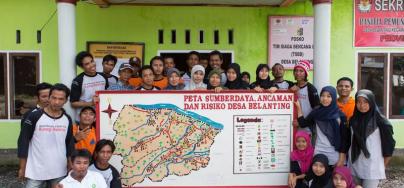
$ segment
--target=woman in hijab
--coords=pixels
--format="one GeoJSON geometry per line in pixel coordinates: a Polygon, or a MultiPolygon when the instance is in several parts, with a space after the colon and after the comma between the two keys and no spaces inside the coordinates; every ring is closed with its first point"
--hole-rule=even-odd
{"type": "Polygon", "coordinates": [[[273,83],[270,79],[269,72],[270,69],[268,65],[266,64],[259,64],[256,70],[256,81],[250,85],[250,88],[255,90],[261,92],[268,89],[272,87],[273,83]]]}
{"type": "Polygon", "coordinates": [[[355,97],[355,110],[349,124],[352,131],[352,143],[351,143],[349,164],[352,170],[353,175],[357,184],[367,188],[376,188],[378,185],[380,180],[386,178],[385,169],[393,153],[395,145],[395,141],[393,138],[393,129],[391,123],[382,115],[377,106],[373,92],[369,90],[365,89],[358,91],[355,97]]]}
{"type": "Polygon", "coordinates": [[[184,84],[180,82],[181,77],[180,72],[177,68],[171,68],[167,70],[168,84],[168,86],[164,89],[167,90],[182,90],[185,86],[184,84]]]}
{"type": "Polygon", "coordinates": [[[206,90],[207,85],[203,83],[203,79],[205,74],[205,70],[203,66],[200,65],[196,65],[192,68],[191,73],[191,79],[188,85],[186,85],[184,89],[187,90],[206,90]]]}
{"type": "Polygon", "coordinates": [[[342,167],[336,167],[333,173],[333,183],[335,188],[354,188],[356,187],[352,177],[351,170],[348,168],[344,166],[340,166],[342,167]]]}
{"type": "Polygon", "coordinates": [[[305,178],[305,180],[309,182],[309,187],[312,188],[331,188],[333,187],[331,177],[332,179],[332,169],[328,166],[329,162],[327,156],[326,156],[322,154],[318,154],[313,157],[313,161],[311,167],[308,172],[305,178]]]}
{"type": "Polygon", "coordinates": [[[314,149],[311,144],[311,140],[310,136],[307,132],[303,131],[298,131],[295,136],[295,140],[294,138],[295,143],[294,148],[291,154],[291,168],[289,176],[289,187],[302,188],[306,188],[307,186],[303,181],[311,165],[314,151],[314,149]]]}
{"type": "Polygon", "coordinates": [[[337,98],[336,89],[331,86],[326,86],[321,90],[320,97],[320,106],[312,110],[308,116],[304,118],[300,105],[298,101],[295,102],[297,109],[299,126],[303,128],[309,127],[313,133],[314,137],[314,147],[315,149],[314,154],[323,154],[327,156],[330,166],[343,166],[346,158],[345,155],[347,153],[349,142],[349,132],[345,115],[341,112],[337,105],[337,98]]]}
{"type": "Polygon", "coordinates": [[[249,72],[244,71],[244,72],[241,73],[241,77],[243,81],[244,81],[248,84],[250,84],[250,79],[251,77],[249,72]]]}
{"type": "Polygon", "coordinates": [[[242,80],[242,77],[240,71],[240,67],[237,63],[233,63],[229,65],[227,71],[226,69],[227,81],[224,87],[226,87],[231,90],[236,89],[249,89],[249,84],[242,80]]]}
{"type": "Polygon", "coordinates": [[[219,92],[223,90],[224,89],[228,89],[221,85],[222,81],[221,83],[222,76],[221,78],[222,71],[219,69],[214,69],[210,71],[208,77],[208,82],[207,89],[210,90],[214,90],[215,92],[219,92]]]}

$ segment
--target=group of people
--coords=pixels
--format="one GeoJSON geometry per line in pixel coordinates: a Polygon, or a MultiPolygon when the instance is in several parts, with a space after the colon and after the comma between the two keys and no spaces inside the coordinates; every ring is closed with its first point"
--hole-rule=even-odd
{"type": "Polygon", "coordinates": [[[37,85],[37,107],[24,114],[21,120],[21,129],[18,141],[18,147],[19,167],[18,176],[21,180],[25,180],[25,188],[40,188],[45,186],[52,188],[75,188],[80,187],[121,188],[120,174],[109,162],[115,149],[114,143],[110,140],[102,139],[97,142],[95,130],[95,112],[94,108],[88,106],[81,109],[80,113],[80,123],[74,124],[70,116],[63,110],[63,106],[67,101],[70,94],[70,89],[62,84],[51,85],[47,83],[42,83],[37,85]]]}
{"type": "MultiPolygon", "coordinates": [[[[240,90],[245,89],[254,89],[260,91],[274,87],[281,89],[287,89],[293,86],[293,82],[283,80],[284,70],[282,64],[276,64],[272,69],[275,79],[271,81],[269,73],[271,70],[267,64],[260,64],[257,68],[256,74],[257,78],[255,83],[250,84],[250,74],[246,72],[241,73],[240,64],[234,63],[223,69],[223,55],[218,51],[212,51],[209,55],[208,62],[200,59],[200,55],[197,51],[192,51],[187,54],[186,63],[188,69],[181,71],[176,68],[176,63],[173,57],[167,56],[164,57],[156,56],[151,59],[149,65],[142,66],[140,58],[131,58],[128,63],[121,63],[118,69],[119,78],[111,74],[112,71],[117,63],[117,58],[112,55],[108,55],[103,58],[103,73],[96,73],[94,60],[91,54],[87,52],[80,52],[76,58],[76,64],[83,69],[83,73],[73,80],[72,91],[81,89],[81,91],[88,90],[90,91],[99,90],[101,86],[108,90],[214,90],[219,91],[225,89],[236,89],[240,90]],[[104,85],[93,83],[98,83],[102,81],[104,85]],[[86,64],[92,62],[91,66],[86,64]],[[87,87],[82,84],[90,85],[87,87]]],[[[84,94],[73,92],[72,97],[73,107],[81,107],[95,104],[92,99],[79,96],[84,94]],[[84,101],[89,102],[80,104],[76,101],[84,101]]]]}
{"type": "Polygon", "coordinates": [[[40,187],[45,184],[51,187],[79,187],[83,185],[117,188],[121,187],[118,171],[108,163],[115,149],[113,141],[102,139],[97,142],[95,126],[96,119],[95,104],[99,101],[96,91],[105,90],[211,90],[217,92],[224,90],[252,90],[258,92],[294,91],[299,96],[295,104],[298,114],[298,120],[294,124],[297,131],[294,135],[294,148],[291,154],[291,169],[288,180],[289,187],[327,187],[350,188],[356,185],[368,188],[376,188],[380,179],[385,179],[385,167],[388,163],[394,150],[395,143],[391,124],[381,113],[376,104],[374,94],[368,90],[359,90],[354,98],[350,96],[353,89],[353,81],[347,77],[339,79],[336,87],[328,86],[322,88],[319,96],[316,87],[308,82],[310,61],[301,61],[295,65],[293,72],[295,82],[284,80],[285,69],[280,63],[270,67],[266,64],[258,64],[256,71],[256,80],[250,84],[250,74],[246,72],[241,73],[240,65],[235,62],[223,68],[223,55],[218,51],[212,51],[209,55],[208,61],[202,61],[198,52],[192,51],[188,53],[186,63],[187,69],[183,71],[177,70],[174,58],[155,56],[150,61],[150,65],[143,65],[139,58],[132,58],[126,63],[122,63],[118,69],[119,77],[110,74],[118,62],[114,55],[104,56],[102,64],[104,72],[97,72],[93,56],[89,53],[84,51],[77,54],[75,63],[84,71],[72,80],[71,89],[62,84],[51,85],[46,83],[37,84],[37,107],[22,116],[20,135],[18,139],[18,156],[20,160],[19,178],[26,179],[26,188],[40,187]],[[70,96],[71,106],[76,109],[75,121],[62,109],[70,96]]]}
{"type": "Polygon", "coordinates": [[[330,188],[334,187],[341,188],[351,188],[356,187],[373,188],[377,188],[380,180],[386,178],[385,172],[385,168],[389,162],[393,153],[395,145],[392,126],[379,110],[374,95],[370,90],[362,89],[357,92],[354,99],[350,95],[353,85],[353,81],[347,77],[343,77],[337,81],[337,88],[330,86],[323,87],[320,93],[320,96],[315,98],[319,104],[304,114],[304,103],[299,96],[299,100],[295,102],[298,115],[298,130],[294,138],[294,148],[291,154],[291,170],[289,176],[289,187],[306,188],[306,187],[315,188],[319,187],[330,188]]]}

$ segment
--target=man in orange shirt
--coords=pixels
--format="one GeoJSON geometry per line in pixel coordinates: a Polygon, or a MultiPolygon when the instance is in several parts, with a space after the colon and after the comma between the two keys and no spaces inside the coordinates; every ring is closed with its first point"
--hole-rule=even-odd
{"type": "Polygon", "coordinates": [[[150,65],[152,68],[154,76],[154,83],[153,85],[158,87],[162,89],[167,87],[168,85],[168,80],[166,76],[164,76],[164,62],[163,58],[159,56],[154,56],[150,61],[150,65]]]}
{"type": "MultiPolygon", "coordinates": [[[[154,81],[153,85],[158,87],[159,88],[163,89],[167,87],[168,85],[168,79],[165,75],[164,77],[164,60],[163,58],[159,56],[154,56],[150,61],[150,66],[152,69],[154,76],[154,81]]],[[[129,79],[129,84],[136,88],[140,88],[143,84],[142,78],[140,77],[138,78],[133,78],[129,79]]],[[[143,70],[144,69],[140,70],[143,71],[143,70]]]]}
{"type": "Polygon", "coordinates": [[[336,87],[339,97],[337,100],[337,104],[340,109],[346,116],[348,121],[352,117],[354,110],[355,106],[355,102],[353,98],[350,95],[353,90],[353,82],[350,78],[346,77],[341,77],[337,82],[337,87],[336,87]]]}
{"type": "Polygon", "coordinates": [[[95,115],[95,111],[92,107],[88,106],[83,108],[80,112],[80,121],[79,125],[74,125],[73,128],[73,133],[75,141],[75,149],[87,149],[92,154],[95,148],[96,142],[95,119],[96,121],[95,115]]]}

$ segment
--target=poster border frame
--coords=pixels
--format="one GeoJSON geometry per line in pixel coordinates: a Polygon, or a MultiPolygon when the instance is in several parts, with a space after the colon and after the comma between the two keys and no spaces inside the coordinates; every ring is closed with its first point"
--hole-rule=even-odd
{"type": "MultiPolygon", "coordinates": [[[[96,95],[98,96],[101,94],[146,94],[144,95],[151,94],[164,94],[168,93],[187,94],[219,94],[215,92],[208,90],[200,90],[196,91],[196,90],[192,91],[184,90],[175,91],[171,90],[146,91],[139,91],[135,90],[127,91],[119,91],[104,90],[100,91],[96,91],[96,95]]],[[[273,93],[292,93],[293,95],[292,117],[291,136],[291,142],[294,143],[294,136],[297,130],[297,126],[295,125],[295,121],[297,121],[297,112],[294,104],[297,100],[297,94],[291,91],[279,91],[279,90],[273,93]]],[[[181,188],[194,188],[198,187],[207,188],[286,188],[289,186],[285,185],[261,186],[256,186],[250,185],[252,186],[175,186],[181,188]]],[[[96,140],[99,141],[100,137],[100,115],[101,113],[100,108],[100,104],[98,101],[96,104],[96,140]]],[[[219,93],[234,94],[249,93],[254,94],[258,92],[249,90],[226,90],[219,93]]],[[[151,186],[153,188],[169,188],[174,186],[151,186]]],[[[136,188],[143,187],[141,186],[136,186],[136,188]]],[[[293,146],[290,146],[291,150],[292,150],[293,146]]],[[[143,188],[150,188],[149,186],[143,188]]],[[[133,188],[131,187],[125,187],[128,188],[133,188]]],[[[270,94],[272,93],[266,92],[270,94]]]]}

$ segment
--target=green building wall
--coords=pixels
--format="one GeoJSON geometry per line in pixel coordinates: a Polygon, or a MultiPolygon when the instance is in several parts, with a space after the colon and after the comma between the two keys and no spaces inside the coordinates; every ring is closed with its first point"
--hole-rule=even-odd
{"type": "MultiPolygon", "coordinates": [[[[86,41],[145,42],[145,63],[152,57],[156,55],[158,50],[230,50],[234,52],[234,61],[241,64],[242,70],[249,71],[255,79],[255,68],[258,63],[266,63],[268,54],[268,15],[300,15],[309,16],[313,15],[313,7],[310,1],[297,3],[287,8],[267,7],[222,7],[200,6],[196,7],[184,6],[112,6],[108,8],[100,8],[95,5],[79,2],[76,9],[76,21],[77,51],[86,50],[86,41]],[[234,44],[227,44],[227,31],[230,29],[234,30],[234,44]],[[220,30],[220,44],[213,44],[213,30],[220,30]],[[160,28],[164,30],[164,44],[158,44],[157,32],[160,28]],[[172,28],[177,31],[177,44],[171,44],[170,37],[172,28]],[[185,30],[191,30],[191,44],[185,44],[185,30]],[[205,30],[205,43],[199,44],[199,30],[205,30]]],[[[36,32],[45,24],[56,9],[56,4],[54,0],[1,0],[0,5],[0,15],[2,22],[0,26],[0,51],[41,51],[42,81],[53,83],[59,82],[57,30],[57,14],[51,19],[42,32],[42,44],[36,44],[36,32]],[[21,30],[21,44],[15,44],[15,30],[21,30]]],[[[356,79],[356,65],[355,58],[357,49],[352,46],[353,34],[353,11],[352,0],[339,0],[333,2],[332,9],[331,69],[331,85],[335,85],[337,79],[342,76],[349,76],[356,79]]],[[[16,148],[16,141],[20,130],[19,121],[11,121],[0,120],[0,149],[11,148],[16,148]]],[[[404,147],[404,138],[398,137],[404,133],[404,121],[393,121],[398,148],[404,147]]],[[[289,70],[286,75],[287,79],[294,80],[289,70]]]]}

